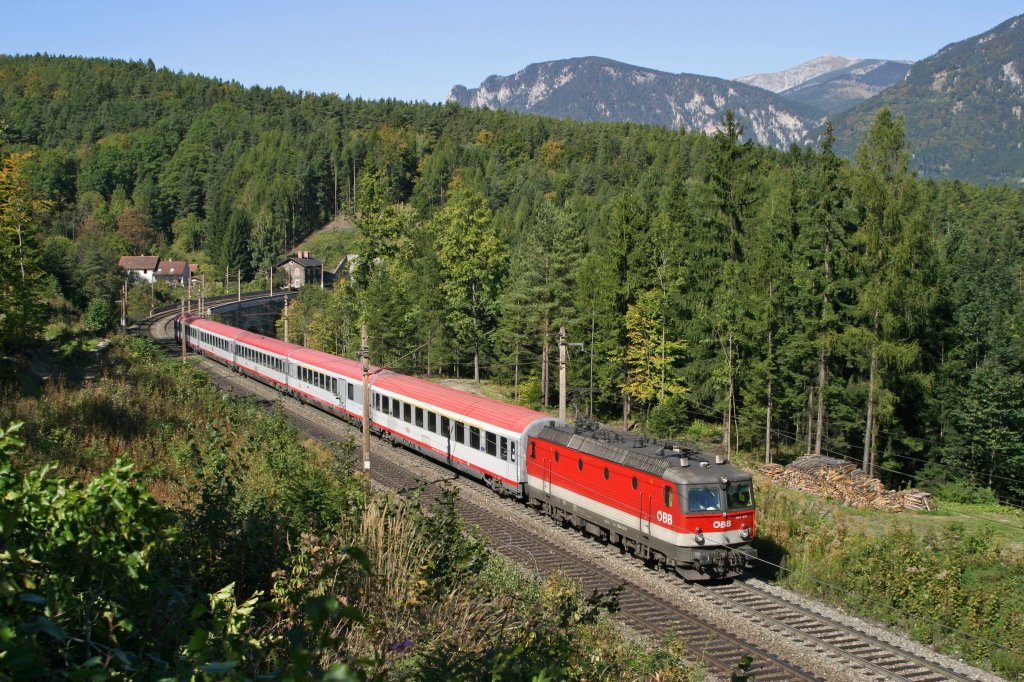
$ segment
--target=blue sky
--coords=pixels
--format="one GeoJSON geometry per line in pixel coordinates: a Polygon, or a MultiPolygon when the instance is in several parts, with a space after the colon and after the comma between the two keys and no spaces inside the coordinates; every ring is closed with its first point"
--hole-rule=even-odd
{"type": "Polygon", "coordinates": [[[679,0],[673,2],[490,0],[441,2],[393,0],[225,1],[209,0],[3,0],[0,54],[47,53],[152,60],[159,66],[238,82],[368,98],[441,101],[455,83],[474,87],[491,74],[509,75],[534,62],[593,55],[660,70],[729,77],[783,69],[823,54],[914,60],[926,57],[946,45],[980,33],[1024,11],[1024,0],[900,0],[847,2],[780,0],[774,2],[679,0]]]}

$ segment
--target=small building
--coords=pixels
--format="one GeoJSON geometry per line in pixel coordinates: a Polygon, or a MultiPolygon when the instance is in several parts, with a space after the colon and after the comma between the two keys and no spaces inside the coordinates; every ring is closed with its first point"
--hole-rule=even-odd
{"type": "Polygon", "coordinates": [[[155,274],[155,279],[175,286],[184,286],[190,281],[190,273],[188,261],[183,260],[166,260],[160,262],[155,274]]]}
{"type": "Polygon", "coordinates": [[[276,265],[278,269],[284,270],[286,277],[285,288],[297,289],[307,284],[313,284],[320,285],[323,281],[323,264],[317,259],[312,257],[308,251],[301,251],[276,265]]]}
{"type": "Polygon", "coordinates": [[[136,278],[141,281],[153,283],[155,279],[160,260],[159,256],[121,256],[119,260],[119,267],[125,271],[129,277],[136,278]]]}

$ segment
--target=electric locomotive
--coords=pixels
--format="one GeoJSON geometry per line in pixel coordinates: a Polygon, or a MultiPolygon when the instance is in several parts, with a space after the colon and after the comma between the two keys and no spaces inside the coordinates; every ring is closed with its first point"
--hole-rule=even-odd
{"type": "Polygon", "coordinates": [[[583,422],[574,427],[554,425],[544,427],[528,444],[526,493],[529,502],[551,516],[652,563],[660,564],[691,581],[739,576],[756,557],[756,550],[750,545],[756,533],[752,475],[728,463],[723,453],[709,454],[689,444],[656,440],[602,429],[595,424],[583,422]]]}

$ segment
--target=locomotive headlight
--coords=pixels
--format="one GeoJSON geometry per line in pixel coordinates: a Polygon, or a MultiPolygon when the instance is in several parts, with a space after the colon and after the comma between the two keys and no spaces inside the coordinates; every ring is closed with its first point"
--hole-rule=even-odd
{"type": "Polygon", "coordinates": [[[705,541],[705,539],[701,529],[699,527],[695,532],[694,539],[698,544],[703,545],[705,541]]]}
{"type": "Polygon", "coordinates": [[[740,535],[743,540],[748,540],[751,538],[752,532],[750,527],[746,527],[741,530],[740,535]]]}

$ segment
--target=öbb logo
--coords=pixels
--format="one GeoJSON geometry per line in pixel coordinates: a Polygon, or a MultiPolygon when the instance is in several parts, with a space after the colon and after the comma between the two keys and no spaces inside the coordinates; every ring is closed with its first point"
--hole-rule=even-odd
{"type": "Polygon", "coordinates": [[[712,526],[717,529],[724,529],[732,527],[732,520],[727,519],[725,520],[717,521],[713,522],[712,526]]]}

